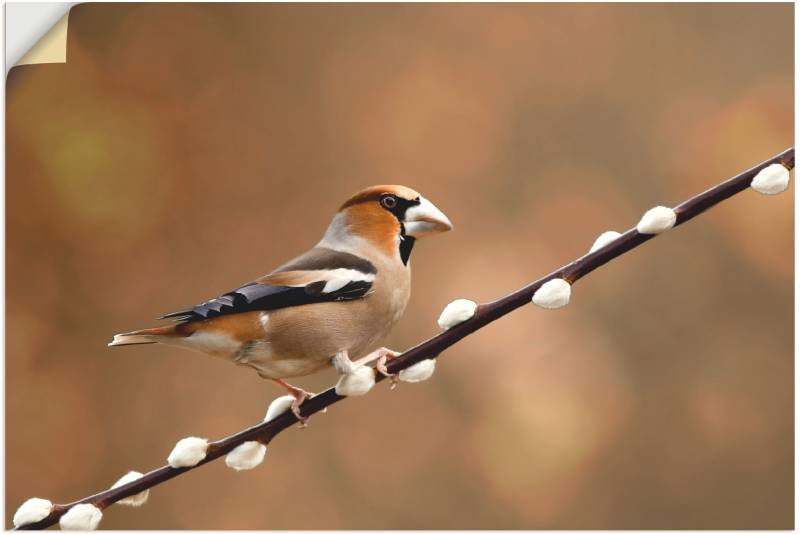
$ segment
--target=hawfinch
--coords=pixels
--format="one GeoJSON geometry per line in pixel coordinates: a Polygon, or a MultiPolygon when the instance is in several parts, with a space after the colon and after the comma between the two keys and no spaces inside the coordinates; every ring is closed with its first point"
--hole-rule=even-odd
{"type": "Polygon", "coordinates": [[[299,417],[299,406],[310,394],[285,382],[285,378],[305,376],[333,364],[341,373],[351,363],[350,358],[359,358],[356,365],[378,360],[377,370],[386,374],[385,360],[397,354],[385,348],[375,349],[403,314],[410,296],[410,254],[417,238],[451,230],[452,226],[447,217],[429,201],[412,189],[397,185],[373,186],[357,193],[342,205],[317,245],[268,274],[220,296],[192,307],[163,315],[160,319],[173,319],[173,324],[115,335],[109,346],[161,343],[191,349],[227,359],[237,364],[252,367],[260,376],[275,381],[296,398],[291,410],[299,417]]]}

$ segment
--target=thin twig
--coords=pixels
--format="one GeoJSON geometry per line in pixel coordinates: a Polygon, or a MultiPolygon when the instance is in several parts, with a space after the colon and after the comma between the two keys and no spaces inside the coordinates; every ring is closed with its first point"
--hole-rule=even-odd
{"type": "MultiPolygon", "coordinates": [[[[648,234],[640,234],[634,227],[607,245],[568,264],[524,287],[498,300],[480,305],[472,318],[441,333],[408,350],[387,365],[389,372],[395,373],[423,360],[433,358],[468,335],[529,302],[538,288],[551,279],[560,278],[573,283],[613,259],[629,251],[656,236],[648,234]]],[[[226,455],[240,444],[249,441],[258,441],[266,445],[279,433],[298,422],[290,410],[277,417],[217,441],[210,443],[205,459],[195,466],[183,468],[161,467],[134,481],[114,489],[110,489],[65,505],[55,505],[50,515],[41,521],[23,526],[18,529],[42,529],[55,524],[64,513],[76,504],[89,503],[103,509],[120,500],[136,494],[226,455]]],[[[794,148],[789,149],[724,182],[686,201],[674,208],[677,216],[676,226],[693,218],[713,206],[749,187],[753,177],[762,169],[777,162],[792,170],[794,166],[794,148]]],[[[336,394],[333,387],[304,402],[301,407],[301,416],[308,417],[345,398],[336,394]]],[[[378,374],[375,382],[383,380],[385,376],[378,374]]]]}

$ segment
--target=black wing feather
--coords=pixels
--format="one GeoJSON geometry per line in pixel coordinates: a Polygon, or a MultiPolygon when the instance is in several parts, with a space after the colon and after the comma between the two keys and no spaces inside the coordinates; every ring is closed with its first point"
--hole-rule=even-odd
{"type": "MultiPolygon", "coordinates": [[[[352,281],[336,291],[323,293],[324,281],[313,282],[301,287],[264,284],[254,281],[240,287],[221,296],[189,308],[161,315],[160,319],[172,319],[177,322],[188,322],[201,320],[223,315],[253,311],[262,311],[322,302],[352,300],[364,297],[371,291],[372,282],[362,281],[352,281]]],[[[342,268],[355,270],[365,274],[374,274],[378,271],[371,262],[364,258],[352,254],[323,247],[315,247],[306,253],[275,270],[272,274],[289,271],[309,271],[342,268]]]]}
{"type": "Polygon", "coordinates": [[[252,282],[216,298],[197,305],[191,308],[169,313],[161,316],[160,319],[172,319],[177,322],[189,322],[207,319],[223,315],[253,311],[263,311],[322,302],[353,300],[367,296],[373,283],[364,281],[352,281],[336,291],[328,293],[322,293],[325,282],[320,280],[301,287],[271,285],[252,282]]]}

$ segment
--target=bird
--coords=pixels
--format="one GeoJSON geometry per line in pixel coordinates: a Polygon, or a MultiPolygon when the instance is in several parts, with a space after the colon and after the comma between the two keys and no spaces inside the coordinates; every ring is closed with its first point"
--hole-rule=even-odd
{"type": "Polygon", "coordinates": [[[285,380],[309,375],[332,366],[342,373],[353,365],[364,365],[375,360],[377,370],[387,376],[386,362],[400,353],[379,345],[403,315],[409,301],[411,281],[410,256],[417,239],[453,230],[449,218],[430,201],[411,188],[399,185],[378,185],[361,190],[344,202],[315,246],[267,274],[221,295],[191,307],[164,314],[158,319],[171,320],[170,324],[113,335],[110,347],[159,343],[198,351],[254,369],[262,378],[271,380],[287,390],[294,399],[290,409],[301,422],[300,406],[311,394],[285,380]]]}

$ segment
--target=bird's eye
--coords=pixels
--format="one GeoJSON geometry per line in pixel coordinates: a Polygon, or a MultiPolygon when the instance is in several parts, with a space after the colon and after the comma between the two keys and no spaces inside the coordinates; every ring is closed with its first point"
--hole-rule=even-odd
{"type": "Polygon", "coordinates": [[[381,198],[380,202],[383,207],[387,209],[394,209],[397,205],[397,198],[391,195],[386,195],[381,198]]]}

